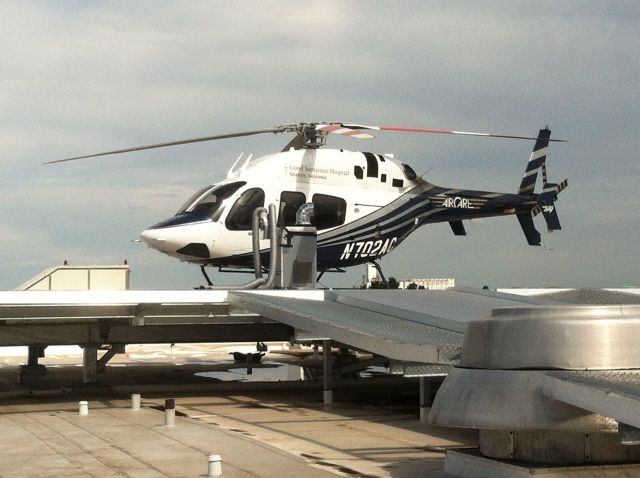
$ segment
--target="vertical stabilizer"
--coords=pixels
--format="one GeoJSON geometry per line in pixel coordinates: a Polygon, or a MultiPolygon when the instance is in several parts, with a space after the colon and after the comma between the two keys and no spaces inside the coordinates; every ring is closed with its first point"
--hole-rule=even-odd
{"type": "MultiPolygon", "coordinates": [[[[517,194],[525,195],[529,195],[533,196],[537,177],[538,171],[545,166],[548,147],[551,131],[547,128],[541,129],[530,157],[517,194]]],[[[546,171],[543,171],[546,175],[546,171]]]]}
{"type": "Polygon", "coordinates": [[[528,243],[532,245],[540,245],[540,234],[535,228],[532,218],[542,212],[549,232],[561,229],[555,205],[558,193],[567,187],[568,183],[566,179],[558,184],[548,182],[546,161],[551,132],[547,127],[540,130],[534,147],[530,157],[518,191],[519,195],[528,196],[538,203],[528,212],[519,212],[517,216],[528,243]],[[539,170],[542,177],[542,191],[537,196],[534,192],[539,170]]]}
{"type": "Polygon", "coordinates": [[[534,246],[541,246],[541,237],[540,233],[536,230],[531,213],[523,213],[521,214],[517,214],[517,217],[520,224],[525,235],[527,241],[529,245],[534,246]]]}

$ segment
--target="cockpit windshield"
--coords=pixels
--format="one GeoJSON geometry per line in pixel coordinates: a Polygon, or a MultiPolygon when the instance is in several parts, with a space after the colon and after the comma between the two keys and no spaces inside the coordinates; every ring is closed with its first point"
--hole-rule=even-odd
{"type": "Polygon", "coordinates": [[[199,190],[188,198],[175,214],[177,215],[186,212],[189,207],[206,192],[216,187],[216,185],[209,185],[199,190]]]}
{"type": "Polygon", "coordinates": [[[201,215],[205,215],[212,218],[216,216],[214,220],[218,219],[219,215],[222,211],[221,207],[225,199],[231,196],[240,188],[247,183],[239,180],[239,182],[228,183],[220,185],[209,186],[200,190],[189,198],[180,209],[177,214],[188,213],[195,213],[201,215]]]}

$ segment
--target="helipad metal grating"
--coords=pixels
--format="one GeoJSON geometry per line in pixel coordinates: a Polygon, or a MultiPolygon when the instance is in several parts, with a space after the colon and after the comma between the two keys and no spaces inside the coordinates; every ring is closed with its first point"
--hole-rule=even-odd
{"type": "Polygon", "coordinates": [[[613,418],[621,422],[640,428],[640,370],[609,370],[605,371],[550,371],[545,374],[544,393],[550,397],[589,411],[613,418]]]}
{"type": "Polygon", "coordinates": [[[455,355],[450,348],[462,346],[463,334],[446,330],[375,312],[330,301],[294,299],[239,292],[229,292],[229,299],[233,305],[240,305],[263,316],[339,342],[397,360],[427,363],[453,363],[450,357],[455,355]]]}
{"type": "Polygon", "coordinates": [[[552,304],[553,302],[532,297],[523,297],[483,290],[463,288],[433,291],[427,290],[414,291],[408,290],[335,290],[326,292],[326,299],[336,302],[431,326],[461,333],[465,333],[468,322],[490,316],[493,309],[499,307],[520,306],[524,304],[541,305],[552,304]]]}
{"type": "Polygon", "coordinates": [[[640,304],[640,295],[616,291],[584,288],[566,291],[554,292],[536,296],[540,298],[576,304],[588,304],[605,305],[640,304]]]}
{"type": "Polygon", "coordinates": [[[445,377],[453,367],[453,365],[432,364],[401,362],[392,362],[390,365],[390,373],[393,374],[402,375],[405,377],[445,377]]]}

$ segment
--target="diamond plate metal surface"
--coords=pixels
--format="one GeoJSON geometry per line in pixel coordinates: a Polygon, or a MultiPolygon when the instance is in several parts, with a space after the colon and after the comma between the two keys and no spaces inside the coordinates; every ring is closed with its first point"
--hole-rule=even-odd
{"type": "Polygon", "coordinates": [[[640,402],[640,370],[612,370],[608,371],[551,371],[546,373],[546,375],[566,382],[587,387],[591,389],[608,395],[612,393],[621,396],[640,402]]]}
{"type": "Polygon", "coordinates": [[[546,396],[589,411],[608,417],[640,429],[640,370],[610,370],[608,371],[547,371],[543,387],[543,392],[546,396]]]}
{"type": "Polygon", "coordinates": [[[321,336],[327,336],[336,341],[389,358],[403,361],[429,363],[456,363],[463,338],[463,334],[360,308],[325,300],[309,300],[251,294],[244,292],[232,292],[229,297],[231,301],[263,316],[321,336]]]}
{"type": "MultiPolygon", "coordinates": [[[[393,341],[398,343],[440,345],[462,345],[463,334],[404,320],[375,312],[368,311],[328,301],[321,301],[262,296],[258,299],[274,306],[293,311],[310,322],[327,323],[340,328],[359,332],[377,339],[393,341]]],[[[337,337],[331,337],[335,340],[341,340],[337,337]]]]}
{"type": "Polygon", "coordinates": [[[452,365],[441,365],[405,362],[390,362],[390,373],[393,374],[402,375],[406,377],[445,377],[453,367],[452,365]]]}

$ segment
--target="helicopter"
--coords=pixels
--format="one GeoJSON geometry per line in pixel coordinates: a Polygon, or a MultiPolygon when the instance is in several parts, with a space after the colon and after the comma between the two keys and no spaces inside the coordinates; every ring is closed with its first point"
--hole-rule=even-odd
{"type": "MultiPolygon", "coordinates": [[[[161,143],[51,161],[47,164],[191,143],[249,136],[270,133],[295,133],[294,138],[279,152],[256,158],[241,155],[228,171],[225,179],[198,190],[170,217],[141,232],[141,239],[147,246],[182,261],[198,264],[208,284],[212,284],[204,267],[217,267],[221,270],[251,269],[253,265],[252,242],[252,213],[257,208],[274,203],[278,212],[277,227],[295,226],[297,209],[308,203],[314,204],[311,225],[317,229],[317,266],[320,274],[370,262],[381,272],[378,260],[395,249],[412,233],[425,224],[448,222],[454,235],[466,235],[463,220],[515,214],[529,245],[540,246],[541,238],[532,218],[542,212],[549,232],[561,229],[555,204],[558,194],[569,184],[566,179],[558,183],[548,183],[546,161],[549,142],[565,140],[551,139],[551,131],[546,127],[533,137],[436,129],[365,125],[337,122],[287,124],[261,129],[161,143]],[[509,193],[452,188],[436,186],[417,174],[411,166],[396,159],[394,155],[324,148],[328,135],[336,134],[358,139],[374,139],[373,131],[414,132],[534,140],[535,144],[517,192],[509,193]],[[534,192],[539,171],[542,177],[542,191],[534,192]]],[[[260,247],[264,266],[268,268],[268,240],[261,238],[260,247]]]]}

